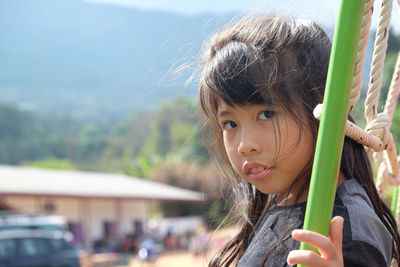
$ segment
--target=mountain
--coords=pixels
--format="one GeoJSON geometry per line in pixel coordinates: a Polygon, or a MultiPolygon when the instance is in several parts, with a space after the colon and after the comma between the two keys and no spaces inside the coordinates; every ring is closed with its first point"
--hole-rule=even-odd
{"type": "MultiPolygon", "coordinates": [[[[103,4],[96,4],[79,0],[0,0],[0,102],[15,102],[22,108],[42,112],[53,112],[93,119],[111,119],[125,117],[135,110],[152,109],[162,101],[173,96],[182,95],[193,97],[196,93],[195,85],[185,88],[185,83],[194,68],[190,68],[178,73],[173,72],[179,65],[195,63],[204,40],[213,32],[219,29],[233,18],[233,15],[217,16],[208,15],[189,17],[171,13],[139,10],[103,4]]],[[[334,30],[327,28],[327,32],[331,37],[334,30]]]]}
{"type": "Polygon", "coordinates": [[[77,0],[0,0],[0,100],[16,102],[23,108],[40,111],[65,112],[84,117],[121,116],[135,110],[155,107],[163,99],[176,95],[195,95],[194,87],[185,89],[184,84],[190,71],[174,74],[173,69],[182,64],[193,63],[199,52],[203,40],[213,31],[225,24],[229,18],[206,16],[190,17],[160,12],[145,11],[100,4],[95,4],[77,0]]]}

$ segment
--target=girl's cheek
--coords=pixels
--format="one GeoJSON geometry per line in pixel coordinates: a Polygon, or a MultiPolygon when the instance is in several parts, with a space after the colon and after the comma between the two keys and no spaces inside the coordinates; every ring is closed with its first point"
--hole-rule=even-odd
{"type": "Polygon", "coordinates": [[[223,136],[223,141],[226,154],[227,152],[228,157],[229,157],[231,150],[232,149],[229,141],[227,136],[226,135],[225,133],[223,136]]]}
{"type": "Polygon", "coordinates": [[[231,150],[231,148],[234,144],[233,145],[234,141],[234,135],[233,130],[229,131],[224,131],[223,134],[223,139],[225,148],[227,151],[229,147],[231,150]]]}

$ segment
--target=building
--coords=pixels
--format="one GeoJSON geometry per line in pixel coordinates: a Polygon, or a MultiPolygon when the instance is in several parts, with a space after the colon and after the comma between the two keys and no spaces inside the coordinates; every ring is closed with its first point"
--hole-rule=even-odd
{"type": "Polygon", "coordinates": [[[0,208],[29,213],[45,212],[65,216],[69,227],[75,236],[76,242],[85,246],[90,246],[97,240],[101,240],[105,237],[111,237],[115,239],[120,239],[128,234],[142,235],[149,217],[149,209],[150,201],[179,201],[202,202],[204,195],[200,193],[163,184],[153,182],[120,174],[113,174],[77,171],[54,170],[0,165],[0,208]]]}

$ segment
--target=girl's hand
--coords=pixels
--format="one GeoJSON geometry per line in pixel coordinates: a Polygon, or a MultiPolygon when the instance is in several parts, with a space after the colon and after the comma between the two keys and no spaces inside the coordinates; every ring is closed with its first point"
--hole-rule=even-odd
{"type": "Polygon", "coordinates": [[[332,219],[330,226],[329,238],[317,233],[307,230],[297,229],[292,232],[292,237],[298,241],[304,242],[318,249],[320,255],[311,251],[305,250],[294,250],[290,252],[287,258],[288,265],[301,264],[311,267],[322,267],[326,266],[335,267],[343,266],[342,241],[343,217],[337,216],[332,219]]]}

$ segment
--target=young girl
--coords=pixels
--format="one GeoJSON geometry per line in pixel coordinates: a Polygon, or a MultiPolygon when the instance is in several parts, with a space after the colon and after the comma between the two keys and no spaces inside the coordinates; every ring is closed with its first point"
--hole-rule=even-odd
{"type": "Polygon", "coordinates": [[[311,22],[282,17],[259,16],[246,18],[226,28],[211,38],[204,51],[199,93],[199,98],[204,124],[205,139],[211,155],[228,180],[232,183],[238,209],[231,213],[238,216],[239,233],[211,259],[209,266],[284,266],[298,264],[313,266],[390,266],[392,259],[399,260],[400,239],[395,220],[387,206],[379,197],[375,188],[369,159],[362,145],[345,138],[334,208],[329,238],[306,230],[294,230],[302,227],[319,122],[313,117],[313,110],[317,104],[322,103],[331,44],[329,38],[319,26],[311,22]],[[301,240],[319,249],[321,255],[308,251],[298,251],[301,240]]]}

